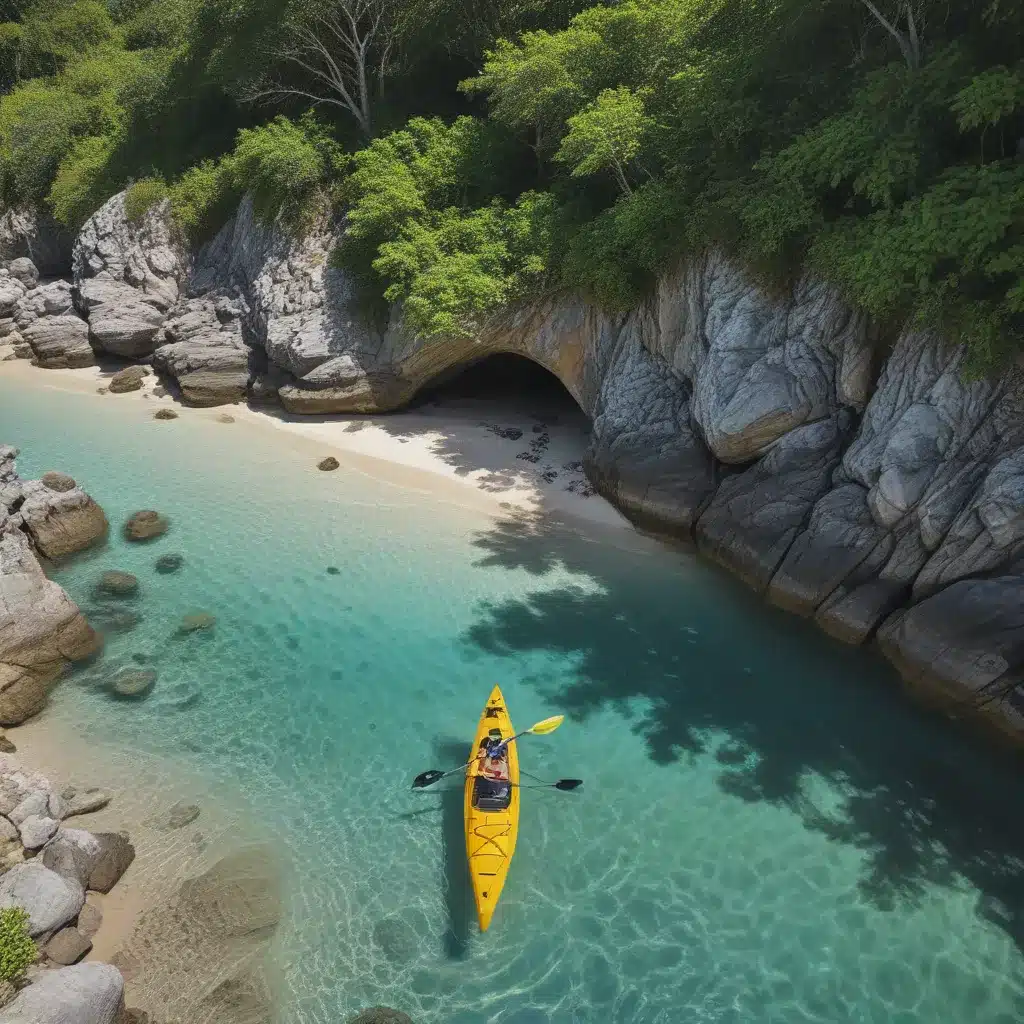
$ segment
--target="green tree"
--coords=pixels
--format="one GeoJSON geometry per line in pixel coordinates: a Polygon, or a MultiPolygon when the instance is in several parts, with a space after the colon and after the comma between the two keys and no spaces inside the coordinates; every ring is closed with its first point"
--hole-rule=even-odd
{"type": "Polygon", "coordinates": [[[652,119],[645,114],[643,95],[626,87],[614,89],[605,89],[579,113],[569,118],[567,122],[568,130],[555,157],[558,161],[572,165],[573,176],[584,176],[610,170],[625,196],[633,192],[626,172],[638,156],[644,136],[652,124],[652,119]]]}

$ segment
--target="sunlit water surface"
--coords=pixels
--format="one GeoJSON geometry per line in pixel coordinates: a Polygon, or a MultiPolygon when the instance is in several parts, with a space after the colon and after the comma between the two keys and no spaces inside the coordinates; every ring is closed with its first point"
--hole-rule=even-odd
{"type": "Polygon", "coordinates": [[[169,534],[149,545],[129,546],[114,529],[108,547],[55,573],[86,610],[100,571],[121,567],[141,578],[137,629],[110,638],[104,660],[57,691],[58,706],[106,741],[167,756],[240,787],[291,856],[287,921],[276,956],[285,966],[281,1024],[335,1024],[362,1007],[383,1004],[406,1010],[417,1024],[697,1024],[709,1023],[1009,1024],[1024,1019],[1024,898],[1020,769],[904,701],[884,666],[766,608],[729,579],[690,556],[638,541],[622,549],[593,534],[495,523],[430,495],[352,470],[318,474],[311,459],[275,436],[204,417],[154,423],[149,403],[41,390],[19,395],[0,373],[0,438],[23,447],[22,472],[67,469],[101,502],[116,528],[137,507],[160,508],[174,521],[169,534]],[[498,681],[520,726],[562,710],[572,718],[553,736],[522,741],[522,767],[544,778],[583,777],[582,790],[525,792],[518,850],[494,924],[485,936],[476,928],[464,862],[460,789],[410,791],[415,773],[460,762],[489,689],[498,681]],[[157,686],[142,702],[113,701],[94,680],[136,656],[158,671],[157,686]],[[213,631],[175,638],[180,617],[194,609],[218,616],[213,631]],[[157,575],[153,561],[169,551],[185,556],[180,573],[157,575]]]}

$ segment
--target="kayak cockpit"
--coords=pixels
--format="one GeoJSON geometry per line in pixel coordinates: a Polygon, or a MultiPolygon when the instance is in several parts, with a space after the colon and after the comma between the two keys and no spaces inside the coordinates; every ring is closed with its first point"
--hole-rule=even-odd
{"type": "Polygon", "coordinates": [[[512,795],[512,785],[506,780],[492,779],[481,776],[477,776],[474,781],[473,806],[478,809],[485,812],[497,812],[506,810],[510,806],[512,795]]]}

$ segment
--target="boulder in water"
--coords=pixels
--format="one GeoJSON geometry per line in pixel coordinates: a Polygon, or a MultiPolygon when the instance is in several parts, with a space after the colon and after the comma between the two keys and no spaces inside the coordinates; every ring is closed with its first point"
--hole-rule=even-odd
{"type": "Polygon", "coordinates": [[[184,635],[195,632],[211,629],[216,622],[216,618],[213,614],[205,612],[195,612],[187,614],[183,617],[178,629],[179,634],[184,635]]]}
{"type": "Polygon", "coordinates": [[[235,422],[234,417],[229,414],[224,413],[219,415],[218,415],[216,419],[218,423],[225,424],[230,424],[235,422]]]}
{"type": "Polygon", "coordinates": [[[340,465],[339,461],[335,457],[331,456],[323,459],[317,464],[319,469],[322,471],[333,471],[338,469],[340,465]]]}
{"type": "Polygon", "coordinates": [[[158,573],[165,574],[173,573],[179,570],[183,564],[184,558],[180,553],[169,553],[159,557],[155,563],[155,568],[158,573]]]}
{"type": "Polygon", "coordinates": [[[151,670],[139,670],[130,669],[121,671],[110,680],[110,689],[121,697],[142,697],[151,690],[156,681],[156,673],[151,670]]]}
{"type": "Polygon", "coordinates": [[[160,408],[154,415],[154,419],[167,421],[178,419],[178,413],[172,409],[168,408],[160,408]]]}
{"type": "Polygon", "coordinates": [[[386,1007],[378,1006],[360,1012],[349,1020],[349,1024],[413,1024],[412,1018],[401,1011],[386,1007]]]}
{"type": "Polygon", "coordinates": [[[125,524],[124,533],[127,540],[134,541],[143,541],[152,539],[161,535],[166,532],[170,525],[167,518],[154,510],[143,510],[135,513],[125,524]]]}
{"type": "Polygon", "coordinates": [[[58,471],[49,471],[42,474],[41,481],[47,489],[60,493],[71,491],[77,486],[76,481],[68,474],[58,471]]]}
{"type": "Polygon", "coordinates": [[[128,572],[117,570],[110,570],[103,573],[97,585],[97,593],[116,596],[129,596],[138,592],[138,581],[136,576],[128,572]]]}

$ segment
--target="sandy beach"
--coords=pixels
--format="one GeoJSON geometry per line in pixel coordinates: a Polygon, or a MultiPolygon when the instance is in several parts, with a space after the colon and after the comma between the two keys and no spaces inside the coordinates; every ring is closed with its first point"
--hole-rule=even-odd
{"type": "MultiPolygon", "coordinates": [[[[138,391],[98,396],[109,402],[147,402],[155,411],[161,407],[173,408],[181,417],[198,417],[214,422],[231,415],[237,425],[283,432],[308,457],[335,456],[343,465],[413,489],[425,489],[444,499],[491,514],[507,513],[510,509],[632,531],[632,526],[615,508],[591,488],[581,468],[590,424],[580,409],[559,403],[558,407],[524,398],[436,398],[405,412],[374,416],[292,416],[275,407],[224,406],[210,409],[186,407],[169,396],[153,394],[160,381],[151,374],[138,391]]],[[[106,386],[113,371],[96,366],[69,370],[42,370],[21,359],[0,364],[0,375],[25,387],[45,387],[91,394],[106,386]]]]}

